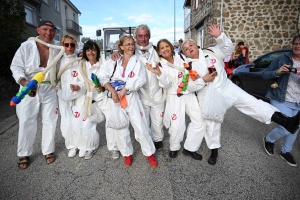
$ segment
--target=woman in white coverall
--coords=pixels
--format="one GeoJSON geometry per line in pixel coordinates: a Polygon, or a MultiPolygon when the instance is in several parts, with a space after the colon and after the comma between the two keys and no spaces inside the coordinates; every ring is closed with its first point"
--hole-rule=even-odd
{"type": "MultiPolygon", "coordinates": [[[[62,74],[60,80],[61,86],[58,90],[57,94],[58,94],[59,109],[61,117],[61,131],[64,138],[66,147],[69,151],[68,153],[68,157],[74,157],[76,154],[78,149],[81,151],[85,151],[85,146],[84,139],[81,134],[75,134],[73,130],[74,124],[72,124],[72,117],[77,114],[72,112],[72,108],[76,103],[76,99],[82,96],[86,93],[86,88],[84,84],[82,77],[80,79],[80,75],[78,67],[78,62],[75,62],[68,67],[62,74]]],[[[65,47],[65,52],[63,56],[60,61],[60,69],[68,62],[77,58],[77,53],[75,53],[77,42],[75,38],[71,35],[64,35],[61,40],[60,44],[65,47]]]]}
{"type": "MultiPolygon", "coordinates": [[[[73,113],[75,113],[73,120],[75,124],[75,132],[81,133],[85,139],[85,151],[79,151],[79,157],[85,157],[85,159],[90,159],[96,151],[99,145],[99,134],[96,128],[97,124],[92,120],[91,116],[84,116],[85,110],[84,111],[86,101],[85,96],[84,98],[80,98],[76,104],[73,108],[73,113]]],[[[93,40],[89,40],[84,44],[83,51],[83,66],[78,66],[84,68],[82,71],[86,74],[81,74],[81,76],[85,76],[87,79],[91,79],[92,72],[99,77],[100,67],[101,67],[100,50],[98,45],[93,40]]],[[[92,115],[98,115],[102,112],[107,118],[110,112],[111,100],[107,98],[107,91],[101,86],[99,81],[99,87],[94,89],[93,91],[87,91],[86,96],[90,96],[94,102],[91,106],[92,115]]],[[[106,131],[107,147],[111,152],[113,160],[119,158],[119,154],[116,142],[114,130],[106,127],[106,131]]]]}
{"type": "MultiPolygon", "coordinates": [[[[135,138],[141,145],[142,152],[148,159],[151,167],[157,167],[157,162],[154,156],[155,151],[155,147],[150,135],[150,131],[145,118],[145,113],[137,92],[137,90],[145,84],[146,80],[145,67],[134,53],[134,40],[132,36],[124,36],[120,38],[118,45],[118,49],[123,56],[113,63],[111,60],[106,61],[101,69],[100,76],[101,84],[105,86],[107,90],[111,93],[111,97],[116,104],[118,104],[125,94],[127,106],[120,109],[124,109],[134,129],[135,138]],[[115,81],[125,81],[125,86],[117,93],[116,89],[110,84],[115,81]]],[[[117,130],[117,143],[121,153],[124,157],[124,165],[127,167],[131,166],[132,160],[133,148],[131,142],[129,129],[129,125],[124,128],[117,130]]]]}
{"type": "MultiPolygon", "coordinates": [[[[224,67],[223,60],[225,56],[229,55],[235,50],[231,40],[226,35],[220,31],[219,26],[213,25],[209,25],[208,27],[210,31],[209,34],[215,38],[220,48],[210,48],[211,51],[207,50],[205,52],[197,47],[197,44],[191,40],[186,40],[182,45],[182,52],[188,57],[187,62],[192,62],[192,68],[197,71],[201,78],[199,78],[195,81],[189,80],[188,91],[197,91],[197,95],[201,109],[202,111],[205,98],[212,99],[216,97],[206,97],[205,95],[208,87],[204,87],[208,84],[213,84],[213,86],[226,101],[226,104],[232,105],[245,114],[264,123],[269,124],[273,121],[283,126],[289,131],[294,133],[298,128],[300,117],[300,112],[294,117],[287,117],[280,113],[278,109],[267,103],[261,100],[256,99],[237,86],[228,79],[224,67]],[[208,67],[212,67],[210,65],[212,63],[217,72],[208,73],[208,67]]],[[[205,119],[207,130],[201,133],[205,138],[208,148],[212,150],[211,155],[208,160],[208,164],[215,164],[218,154],[218,149],[220,146],[221,123],[216,121],[205,119]]],[[[222,103],[220,99],[217,100],[222,103]]]]}
{"type": "MultiPolygon", "coordinates": [[[[37,129],[37,117],[39,112],[41,112],[43,128],[42,129],[42,152],[45,157],[48,164],[55,162],[55,155],[53,154],[55,150],[55,144],[54,139],[56,126],[58,115],[58,108],[57,97],[55,87],[51,84],[50,76],[51,70],[46,75],[46,76],[43,82],[37,86],[37,89],[28,94],[16,107],[16,112],[19,119],[19,125],[18,146],[17,155],[20,157],[18,165],[20,169],[26,169],[29,165],[29,157],[32,153],[37,129]]],[[[52,61],[49,57],[50,51],[53,51],[53,59],[59,52],[50,48],[40,43],[31,40],[23,42],[17,51],[12,61],[10,68],[17,83],[20,84],[20,90],[31,80],[36,73],[40,72],[52,61]]],[[[47,43],[54,44],[53,38],[55,37],[56,28],[52,22],[44,20],[40,22],[39,26],[36,30],[39,35],[38,38],[47,43]]]]}
{"type": "Polygon", "coordinates": [[[162,66],[160,68],[158,64],[154,69],[151,64],[147,64],[148,70],[156,74],[159,81],[160,86],[167,90],[166,106],[163,120],[166,128],[169,128],[170,140],[170,151],[169,155],[172,159],[176,157],[180,148],[180,143],[183,139],[186,126],[185,114],[188,114],[191,120],[187,130],[187,137],[184,145],[183,154],[188,155],[197,160],[201,160],[202,156],[196,152],[199,148],[202,140],[200,132],[204,131],[205,127],[203,119],[199,117],[200,109],[197,99],[194,93],[191,93],[187,90],[177,91],[184,77],[188,72],[184,66],[184,62],[179,55],[174,53],[174,47],[168,40],[162,39],[157,44],[157,49],[159,56],[161,56],[160,62],[162,66]]]}

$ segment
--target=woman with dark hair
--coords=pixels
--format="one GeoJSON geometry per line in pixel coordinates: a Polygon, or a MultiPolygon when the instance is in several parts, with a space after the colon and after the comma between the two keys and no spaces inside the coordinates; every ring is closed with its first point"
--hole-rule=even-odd
{"type": "Polygon", "coordinates": [[[162,67],[157,66],[153,68],[151,64],[147,64],[148,70],[156,74],[159,81],[159,85],[167,91],[166,106],[163,120],[165,128],[169,128],[170,140],[170,148],[169,157],[176,158],[181,147],[180,143],[182,142],[186,128],[185,114],[189,115],[191,121],[188,126],[187,131],[187,136],[182,153],[189,156],[197,160],[201,160],[202,156],[196,152],[199,148],[203,137],[199,134],[205,127],[201,117],[199,117],[200,107],[197,101],[196,95],[186,90],[189,72],[184,65],[188,65],[179,55],[174,53],[174,47],[168,40],[162,39],[157,44],[157,51],[160,58],[160,63],[162,67]]]}
{"type": "MultiPolygon", "coordinates": [[[[79,64],[80,73],[84,80],[87,89],[87,93],[85,98],[81,102],[80,106],[76,106],[77,111],[72,111],[75,113],[77,112],[77,130],[83,134],[86,140],[86,148],[84,152],[79,152],[79,157],[85,157],[85,159],[89,159],[92,157],[99,145],[99,134],[96,128],[98,122],[104,120],[103,113],[107,118],[110,112],[110,102],[111,100],[107,98],[107,91],[104,90],[99,81],[97,85],[91,79],[93,73],[94,80],[97,80],[95,76],[99,77],[100,68],[102,63],[100,56],[100,50],[97,44],[93,40],[89,40],[84,44],[83,51],[83,59],[79,64]],[[90,101],[94,101],[93,105],[90,101]]],[[[119,156],[118,149],[115,141],[114,130],[106,127],[106,131],[107,147],[111,152],[113,159],[117,159],[119,156]]]]}
{"type": "MultiPolygon", "coordinates": [[[[114,107],[120,115],[129,120],[134,129],[134,133],[136,140],[140,143],[143,155],[145,155],[148,159],[151,167],[155,168],[158,164],[154,156],[155,151],[155,147],[150,135],[150,129],[146,120],[144,110],[141,101],[137,92],[146,82],[146,73],[145,68],[141,60],[134,54],[135,50],[135,43],[132,36],[124,35],[126,36],[121,37],[118,43],[118,49],[122,56],[116,61],[107,60],[103,65],[100,78],[101,82],[109,92],[109,95],[114,102],[114,107]]],[[[117,143],[121,153],[124,157],[124,165],[127,167],[131,166],[132,162],[133,147],[132,147],[129,128],[129,123],[122,123],[126,125],[120,127],[119,124],[115,126],[117,143]]]]}

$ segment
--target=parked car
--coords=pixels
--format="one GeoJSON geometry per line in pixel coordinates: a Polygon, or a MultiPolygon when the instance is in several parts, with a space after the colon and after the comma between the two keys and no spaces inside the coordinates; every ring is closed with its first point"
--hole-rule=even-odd
{"type": "Polygon", "coordinates": [[[266,80],[262,79],[262,74],[263,72],[270,64],[275,58],[281,55],[286,54],[292,51],[292,49],[281,49],[283,50],[278,50],[270,52],[261,56],[252,62],[240,66],[233,71],[231,81],[241,88],[250,94],[256,97],[266,101],[270,101],[265,96],[268,90],[273,82],[272,80],[266,80]]]}

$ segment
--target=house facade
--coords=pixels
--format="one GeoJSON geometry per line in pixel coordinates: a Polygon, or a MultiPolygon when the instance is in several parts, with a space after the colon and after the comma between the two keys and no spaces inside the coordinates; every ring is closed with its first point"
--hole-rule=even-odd
{"type": "Polygon", "coordinates": [[[244,41],[246,46],[248,46],[250,60],[253,60],[261,55],[274,50],[285,48],[291,48],[291,41],[294,36],[299,34],[300,24],[300,0],[279,0],[275,1],[267,0],[258,0],[254,1],[246,0],[185,0],[184,4],[185,14],[185,23],[184,27],[185,33],[185,39],[191,38],[196,41],[199,46],[206,48],[216,44],[215,40],[207,34],[208,30],[207,26],[212,23],[216,24],[220,24],[221,30],[229,36],[235,45],[240,41],[244,41]]]}
{"type": "Polygon", "coordinates": [[[82,33],[82,29],[79,25],[78,17],[81,13],[76,7],[70,0],[23,0],[25,12],[26,12],[26,30],[23,37],[25,41],[28,37],[33,37],[37,35],[36,28],[41,20],[49,20],[53,22],[57,28],[56,33],[55,40],[59,41],[64,34],[72,34],[79,42],[80,36],[82,33]]]}

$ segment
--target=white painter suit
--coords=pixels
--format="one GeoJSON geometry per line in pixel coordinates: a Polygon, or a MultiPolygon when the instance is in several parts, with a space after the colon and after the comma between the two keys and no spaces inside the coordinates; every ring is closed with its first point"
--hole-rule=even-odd
{"type": "MultiPolygon", "coordinates": [[[[76,148],[81,150],[85,150],[84,140],[81,134],[74,134],[73,127],[77,126],[71,122],[75,114],[72,111],[72,107],[76,105],[76,99],[82,96],[86,93],[86,88],[82,78],[79,72],[78,66],[78,62],[73,63],[62,73],[60,82],[62,86],[58,90],[57,94],[58,94],[59,109],[61,117],[61,128],[62,136],[64,137],[65,141],[66,148],[69,149],[76,148]],[[69,84],[77,85],[80,87],[79,91],[72,91],[69,84]]],[[[74,54],[68,55],[64,54],[60,61],[60,69],[68,62],[77,58],[77,54],[75,52],[74,54]]]]}
{"type": "MultiPolygon", "coordinates": [[[[145,68],[140,60],[136,55],[132,55],[129,61],[125,70],[122,66],[122,57],[118,59],[115,71],[113,73],[115,64],[110,61],[106,61],[101,69],[100,76],[101,84],[103,85],[111,81],[121,80],[127,83],[125,86],[128,91],[126,97],[128,107],[124,108],[129,118],[129,120],[134,129],[135,139],[140,143],[143,155],[150,156],[155,153],[155,148],[152,140],[150,134],[150,130],[147,124],[145,116],[145,112],[137,92],[146,82],[146,75],[145,68]]],[[[133,149],[130,137],[129,126],[123,129],[117,130],[117,141],[118,147],[120,151],[123,156],[128,156],[133,154],[133,149]]]]}
{"type": "Polygon", "coordinates": [[[177,151],[181,148],[180,144],[183,139],[186,126],[185,127],[186,120],[185,118],[186,114],[190,117],[191,121],[188,126],[187,131],[187,135],[186,140],[184,144],[184,148],[192,152],[194,152],[198,150],[200,146],[203,136],[202,132],[205,132],[206,127],[202,118],[199,117],[200,113],[200,107],[195,94],[188,91],[182,91],[180,97],[177,96],[177,91],[178,87],[181,82],[184,75],[189,72],[183,67],[183,61],[177,53],[174,57],[174,61],[173,66],[164,59],[161,60],[162,67],[160,68],[161,72],[161,76],[158,76],[160,86],[167,90],[166,106],[164,116],[164,127],[169,128],[170,140],[170,151],[177,151]],[[182,70],[179,70],[173,67],[174,65],[180,68],[182,70]]]}
{"type": "MultiPolygon", "coordinates": [[[[73,113],[75,113],[73,119],[76,124],[75,129],[76,132],[80,132],[83,136],[85,138],[86,148],[87,151],[97,149],[99,145],[99,134],[96,128],[98,124],[91,120],[91,116],[95,114],[98,114],[102,112],[105,116],[107,118],[109,114],[110,110],[110,101],[107,96],[107,91],[98,93],[95,88],[92,92],[92,100],[95,101],[92,105],[91,112],[92,110],[92,115],[84,117],[84,106],[86,97],[80,97],[73,108],[73,113]]],[[[115,137],[115,130],[106,127],[106,131],[107,147],[110,150],[118,150],[115,137]]],[[[91,75],[92,73],[96,74],[99,79],[100,67],[101,67],[99,62],[93,65],[91,65],[89,61],[85,61],[87,74],[86,75],[88,79],[91,79],[91,75]]]]}
{"type": "MultiPolygon", "coordinates": [[[[146,98],[143,93],[139,91],[139,94],[145,111],[145,115],[147,120],[147,122],[150,126],[151,130],[151,135],[154,142],[158,142],[163,140],[164,134],[162,127],[163,129],[163,123],[164,103],[158,104],[154,104],[148,100],[146,98]]],[[[155,101],[159,101],[161,100],[163,95],[162,90],[162,89],[159,85],[158,80],[155,74],[147,70],[146,71],[146,82],[144,86],[143,84],[143,87],[146,92],[150,97],[152,99],[155,101]]],[[[153,61],[158,63],[159,59],[157,52],[152,45],[149,50],[146,50],[146,52],[144,52],[138,49],[135,50],[136,55],[140,58],[142,62],[144,68],[146,65],[144,64],[149,63],[150,65],[153,61]]]]}
{"type": "MultiPolygon", "coordinates": [[[[271,123],[271,117],[275,111],[279,111],[276,108],[265,102],[258,100],[254,97],[250,95],[240,88],[233,83],[227,77],[224,67],[223,59],[234,51],[234,47],[231,41],[223,32],[216,40],[220,48],[209,48],[214,52],[207,51],[207,49],[205,54],[203,50],[199,49],[199,59],[187,59],[187,61],[192,61],[192,68],[197,71],[200,76],[203,77],[208,73],[206,55],[209,59],[214,65],[218,74],[215,78],[213,82],[207,84],[213,84],[214,88],[218,90],[221,95],[227,100],[229,104],[234,106],[243,113],[257,120],[267,124],[271,123]]],[[[205,120],[207,128],[204,136],[209,149],[220,148],[220,143],[221,123],[214,121],[209,120],[205,120]]],[[[189,81],[189,85],[188,90],[193,91],[197,91],[197,95],[201,110],[203,109],[203,103],[205,98],[205,94],[207,90],[206,84],[201,77],[195,81],[189,81]]]]}
{"type": "MultiPolygon", "coordinates": [[[[40,111],[42,118],[42,145],[41,145],[43,156],[55,152],[55,141],[54,143],[55,132],[58,115],[58,108],[57,97],[55,87],[50,84],[50,70],[46,75],[44,81],[37,86],[36,97],[31,97],[25,94],[25,98],[16,106],[16,112],[19,119],[19,131],[17,155],[20,157],[25,156],[29,156],[32,154],[34,142],[37,130],[37,116],[40,111]]],[[[14,78],[19,85],[20,78],[26,78],[29,82],[35,74],[39,72],[42,72],[45,66],[40,66],[40,55],[35,41],[32,40],[23,42],[15,54],[10,67],[14,78]]],[[[49,49],[49,51],[53,51],[53,59],[58,54],[58,50],[49,49]]],[[[52,61],[53,60],[48,60],[47,65],[52,61]]],[[[22,87],[20,84],[20,91],[22,87]]]]}

